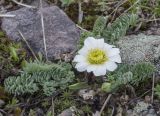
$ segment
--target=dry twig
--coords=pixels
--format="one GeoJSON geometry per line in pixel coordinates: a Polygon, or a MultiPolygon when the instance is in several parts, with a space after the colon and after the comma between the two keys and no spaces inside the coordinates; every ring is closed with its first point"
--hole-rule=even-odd
{"type": "Polygon", "coordinates": [[[54,114],[54,101],[52,96],[52,115],[54,116],[55,112],[54,114]]]}
{"type": "Polygon", "coordinates": [[[101,109],[100,111],[100,115],[101,115],[103,111],[110,99],[112,95],[113,94],[109,94],[101,109]]]}

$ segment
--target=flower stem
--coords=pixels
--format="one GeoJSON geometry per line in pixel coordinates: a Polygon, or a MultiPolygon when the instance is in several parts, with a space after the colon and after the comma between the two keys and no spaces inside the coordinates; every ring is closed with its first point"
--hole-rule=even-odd
{"type": "Polygon", "coordinates": [[[92,72],[90,73],[89,74],[87,80],[88,78],[88,85],[90,85],[94,83],[95,83],[95,76],[92,72]]]}

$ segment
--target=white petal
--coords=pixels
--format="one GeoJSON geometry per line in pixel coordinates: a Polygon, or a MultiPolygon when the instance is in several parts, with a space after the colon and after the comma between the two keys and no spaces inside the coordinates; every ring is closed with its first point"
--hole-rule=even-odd
{"type": "Polygon", "coordinates": [[[79,50],[78,53],[81,55],[86,56],[86,55],[88,52],[89,51],[87,47],[85,46],[79,50]]]}
{"type": "Polygon", "coordinates": [[[85,62],[86,59],[85,58],[83,55],[76,55],[74,59],[73,58],[73,62],[85,62]]]}
{"type": "Polygon", "coordinates": [[[85,71],[88,65],[87,63],[77,63],[75,67],[79,72],[81,72],[85,71]]]}
{"type": "Polygon", "coordinates": [[[120,51],[118,48],[111,48],[111,49],[107,51],[108,56],[111,57],[117,55],[119,55],[120,51]]]}
{"type": "Polygon", "coordinates": [[[96,45],[96,39],[93,37],[89,37],[85,39],[84,44],[84,45],[88,47],[92,46],[92,47],[96,45]]]}
{"type": "Polygon", "coordinates": [[[107,70],[106,71],[106,66],[104,65],[100,66],[98,66],[96,70],[93,71],[94,75],[97,76],[101,76],[105,75],[107,70]]]}
{"type": "Polygon", "coordinates": [[[108,71],[113,71],[117,68],[117,64],[111,61],[109,61],[105,63],[106,67],[108,71]]]}
{"type": "Polygon", "coordinates": [[[88,65],[87,70],[87,72],[91,72],[97,69],[97,66],[95,65],[88,65]]]}
{"type": "Polygon", "coordinates": [[[105,43],[104,44],[104,48],[107,50],[111,49],[112,47],[116,47],[115,46],[105,43]]]}
{"type": "Polygon", "coordinates": [[[104,39],[97,39],[96,42],[96,46],[99,48],[103,48],[104,46],[104,39]]]}
{"type": "Polygon", "coordinates": [[[116,55],[111,57],[110,56],[109,60],[114,62],[121,63],[121,59],[120,55],[116,55]]]}

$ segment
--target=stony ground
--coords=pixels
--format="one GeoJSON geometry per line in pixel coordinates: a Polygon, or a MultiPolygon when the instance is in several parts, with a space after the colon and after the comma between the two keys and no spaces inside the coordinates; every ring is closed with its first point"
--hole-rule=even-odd
{"type": "MultiPolygon", "coordinates": [[[[79,3],[76,2],[64,7],[60,1],[43,1],[43,8],[40,8],[39,0],[30,1],[30,0],[23,1],[24,5],[28,4],[29,6],[18,5],[17,3],[9,1],[0,0],[0,9],[1,13],[5,13],[6,15],[14,15],[14,17],[5,17],[1,18],[0,45],[0,97],[0,116],[18,116],[22,115],[27,116],[49,116],[53,115],[64,116],[71,116],[74,114],[77,116],[99,116],[99,112],[102,108],[107,97],[110,96],[108,103],[105,108],[103,116],[109,115],[114,116],[160,116],[160,102],[157,94],[155,94],[154,88],[160,81],[159,79],[160,75],[160,26],[158,10],[159,3],[155,1],[144,1],[140,4],[133,0],[123,1],[112,0],[107,2],[107,3],[87,0],[81,3],[83,9],[78,9],[79,3]],[[51,96],[47,97],[42,95],[41,91],[32,95],[24,95],[14,96],[6,92],[4,86],[4,80],[10,75],[19,75],[26,60],[35,59],[38,53],[41,52],[44,56],[48,56],[49,60],[57,62],[58,59],[67,62],[71,62],[78,48],[76,48],[81,37],[82,32],[90,32],[98,15],[104,15],[109,17],[109,23],[111,23],[122,14],[128,11],[129,13],[138,9],[139,20],[136,25],[128,30],[126,36],[122,38],[114,44],[121,49],[121,53],[123,64],[128,64],[132,65],[143,62],[149,62],[157,68],[152,75],[146,75],[150,78],[136,86],[127,84],[119,89],[118,91],[112,94],[100,92],[98,83],[105,80],[107,78],[103,77],[98,80],[93,80],[94,85],[86,89],[81,89],[77,91],[71,91],[67,89],[64,91],[59,91],[51,96]],[[41,25],[41,13],[43,13],[44,21],[44,25],[41,25]],[[155,8],[154,16],[149,7],[155,8]],[[83,20],[81,21],[80,15],[83,10],[83,20]],[[46,46],[44,46],[44,34],[45,32],[46,46]],[[27,8],[31,6],[35,6],[38,8],[27,8]],[[21,43],[21,45],[17,44],[21,43]]],[[[73,69],[76,76],[75,82],[79,82],[81,80],[85,80],[85,74],[80,74],[73,69]]]]}

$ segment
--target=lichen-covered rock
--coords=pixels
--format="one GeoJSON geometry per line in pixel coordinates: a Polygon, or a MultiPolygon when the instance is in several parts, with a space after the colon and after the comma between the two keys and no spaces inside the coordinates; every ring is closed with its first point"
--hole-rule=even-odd
{"type": "Polygon", "coordinates": [[[117,43],[118,45],[121,50],[122,61],[125,63],[131,64],[136,63],[143,61],[149,61],[151,62],[155,60],[159,60],[157,59],[160,58],[160,36],[152,35],[148,35],[140,34],[138,35],[132,35],[124,37],[124,38],[117,43]]]}
{"type": "Polygon", "coordinates": [[[129,109],[131,110],[128,110],[126,116],[158,116],[153,108],[153,106],[151,104],[143,102],[144,101],[139,101],[136,105],[133,110],[129,109]]]}
{"type": "Polygon", "coordinates": [[[38,9],[21,8],[15,11],[8,12],[8,14],[12,14],[17,15],[13,18],[3,18],[2,21],[2,30],[6,32],[6,34],[10,39],[15,41],[17,42],[22,41],[22,38],[18,32],[18,30],[20,30],[28,42],[35,53],[36,53],[40,52],[44,54],[44,46],[41,22],[40,12],[41,10],[44,16],[44,24],[46,40],[47,50],[49,60],[50,59],[59,59],[62,54],[69,53],[73,52],[76,48],[78,39],[79,39],[80,34],[78,29],[75,25],[68,17],[63,11],[56,6],[51,6],[49,7],[45,7],[40,10],[38,9]]]}

